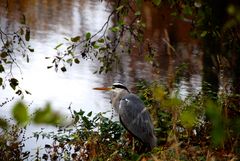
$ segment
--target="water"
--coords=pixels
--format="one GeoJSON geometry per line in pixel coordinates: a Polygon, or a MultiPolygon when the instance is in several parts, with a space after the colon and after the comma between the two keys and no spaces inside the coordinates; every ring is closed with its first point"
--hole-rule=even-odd
{"type": "MultiPolygon", "coordinates": [[[[96,1],[54,1],[29,1],[23,2],[21,1],[9,4],[9,12],[5,12],[5,14],[1,8],[1,29],[7,28],[10,30],[17,29],[19,15],[23,13],[26,15],[27,23],[31,29],[31,45],[35,51],[30,57],[30,62],[28,63],[24,60],[19,58],[19,65],[21,70],[16,67],[13,70],[15,76],[19,79],[21,88],[30,91],[31,95],[25,95],[24,100],[29,106],[30,111],[34,111],[34,109],[43,107],[49,101],[54,109],[65,115],[69,115],[68,107],[71,104],[72,109],[77,111],[81,109],[88,112],[92,111],[95,113],[107,111],[112,109],[106,94],[92,90],[93,87],[102,86],[102,77],[104,76],[93,74],[93,72],[97,69],[94,62],[82,60],[80,64],[69,68],[68,72],[64,73],[60,71],[56,72],[52,69],[47,69],[47,66],[51,65],[51,61],[44,58],[48,56],[51,57],[57,54],[54,48],[57,44],[64,41],[64,37],[79,35],[86,31],[95,32],[101,28],[101,26],[105,21],[108,14],[106,7],[107,4],[96,1]]],[[[0,110],[0,116],[9,118],[11,108],[14,103],[20,99],[9,86],[5,89],[0,91],[1,95],[0,102],[4,102],[6,98],[10,99],[14,95],[14,100],[10,102],[2,108],[0,110]]],[[[45,141],[40,140],[36,144],[32,144],[33,139],[31,139],[26,142],[26,149],[36,148],[36,146],[44,145],[45,141]]],[[[39,131],[44,126],[30,126],[25,134],[31,136],[32,132],[39,131]]],[[[52,131],[54,127],[45,127],[45,130],[52,131]]],[[[4,3],[1,2],[2,7],[4,7],[4,3]]]]}
{"type": "MultiPolygon", "coordinates": [[[[14,71],[19,78],[23,78],[20,83],[21,87],[30,91],[32,95],[25,95],[25,102],[33,102],[33,106],[41,106],[48,101],[52,103],[57,109],[62,108],[61,111],[67,108],[71,102],[73,107],[80,108],[80,107],[89,112],[90,108],[96,112],[107,110],[107,104],[103,94],[92,90],[93,87],[102,85],[101,80],[103,76],[92,74],[96,69],[94,62],[82,60],[79,65],[69,68],[68,72],[64,73],[60,71],[56,73],[53,69],[47,69],[47,66],[51,65],[51,61],[44,58],[47,57],[52,57],[57,54],[54,48],[57,44],[64,41],[64,37],[79,35],[86,31],[95,32],[101,28],[101,26],[105,21],[108,14],[106,7],[107,4],[96,1],[75,1],[71,2],[67,1],[28,1],[9,5],[15,5],[11,8],[18,8],[22,5],[27,7],[20,8],[24,10],[24,11],[15,10],[9,13],[8,17],[1,17],[1,26],[6,27],[4,26],[15,28],[18,17],[14,17],[14,15],[22,13],[26,14],[27,24],[30,26],[32,35],[31,40],[31,45],[35,51],[30,57],[30,64],[23,61],[19,62],[22,72],[17,69],[14,71]],[[59,10],[60,5],[65,6],[59,10]],[[29,5],[33,5],[34,7],[27,6],[29,5]],[[96,17],[95,19],[91,17],[96,17]]],[[[11,89],[1,91],[6,98],[12,95],[11,89]]]]}
{"type": "MultiPolygon", "coordinates": [[[[17,68],[14,69],[14,74],[19,78],[21,87],[31,92],[31,95],[25,95],[24,100],[29,105],[30,111],[34,111],[34,109],[43,107],[47,101],[51,103],[53,108],[63,114],[69,115],[68,107],[71,104],[72,109],[78,111],[80,108],[85,111],[92,111],[95,113],[109,111],[111,108],[107,93],[92,90],[94,87],[110,85],[115,81],[121,81],[129,85],[130,88],[134,88],[136,80],[144,79],[150,81],[156,80],[164,82],[168,82],[171,79],[169,75],[174,71],[177,64],[179,64],[179,57],[183,58],[185,56],[191,61],[196,59],[188,57],[188,45],[179,42],[176,47],[175,59],[173,60],[168,57],[165,50],[159,50],[162,51],[157,58],[157,68],[150,63],[144,62],[144,54],[123,55],[121,62],[113,72],[101,75],[92,73],[98,69],[96,63],[89,60],[80,60],[80,65],[74,65],[64,73],[60,71],[56,72],[52,69],[47,69],[47,65],[51,65],[51,61],[44,58],[56,55],[55,46],[64,41],[64,37],[69,37],[83,34],[85,32],[89,32],[93,33],[98,31],[106,21],[111,7],[109,3],[96,0],[77,0],[73,1],[61,0],[42,1],[40,0],[18,1],[11,1],[8,5],[8,12],[6,9],[6,1],[1,0],[0,19],[0,25],[2,30],[7,29],[10,31],[17,29],[18,23],[21,14],[25,14],[27,22],[31,29],[31,45],[35,51],[31,54],[29,63],[20,59],[19,64],[21,71],[17,68]]],[[[180,94],[184,97],[191,92],[200,90],[201,82],[200,68],[196,65],[200,63],[194,63],[192,70],[186,69],[190,76],[182,78],[178,83],[179,89],[181,90],[180,94]]],[[[12,105],[19,99],[9,87],[1,91],[0,102],[4,102],[6,99],[15,98],[0,109],[0,117],[9,117],[12,105]]],[[[158,35],[158,30],[159,26],[152,26],[147,33],[156,33],[149,36],[154,38],[154,34],[162,43],[162,37],[158,35]]],[[[42,140],[33,145],[31,139],[26,142],[26,149],[31,149],[44,144],[42,140]]],[[[35,131],[40,131],[41,126],[30,126],[27,131],[27,135],[31,135],[35,131]]],[[[55,129],[52,127],[44,127],[50,131],[55,129]]],[[[196,53],[194,57],[200,57],[196,53]]]]}

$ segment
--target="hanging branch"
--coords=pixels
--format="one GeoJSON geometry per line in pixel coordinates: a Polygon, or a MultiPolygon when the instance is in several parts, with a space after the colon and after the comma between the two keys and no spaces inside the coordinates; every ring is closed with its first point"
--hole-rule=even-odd
{"type": "MultiPolygon", "coordinates": [[[[5,77],[0,77],[0,86],[5,89],[6,83],[7,82],[9,82],[9,85],[13,88],[11,89],[16,90],[16,94],[24,96],[23,95],[23,93],[21,88],[20,88],[18,79],[16,79],[13,73],[13,70],[16,66],[21,75],[22,74],[22,70],[17,61],[17,55],[21,54],[23,58],[26,58],[27,62],[29,62],[29,58],[28,51],[33,52],[35,51],[27,43],[30,39],[30,29],[26,26],[24,25],[20,27],[17,31],[8,33],[4,32],[0,27],[0,42],[1,46],[0,51],[0,73],[5,73],[5,77]]],[[[29,94],[29,92],[25,90],[26,93],[29,94]]]]}
{"type": "MultiPolygon", "coordinates": [[[[97,58],[101,65],[97,72],[101,73],[111,71],[113,63],[118,61],[119,52],[118,47],[119,49],[121,43],[126,41],[126,36],[130,36],[130,42],[126,42],[131,44],[132,41],[139,41],[142,33],[141,31],[143,27],[141,23],[140,14],[136,14],[136,12],[131,5],[131,4],[126,2],[122,0],[118,0],[112,11],[109,15],[106,21],[103,25],[100,30],[93,34],[88,32],[83,36],[78,36],[66,39],[67,41],[67,46],[64,51],[58,50],[63,44],[62,42],[54,48],[57,50],[57,55],[52,60],[53,65],[47,66],[50,68],[55,67],[56,72],[60,68],[64,73],[67,69],[66,68],[67,63],[70,67],[74,63],[79,64],[81,58],[86,59],[90,59],[97,58]],[[129,17],[130,13],[133,17],[128,24],[125,19],[129,17]],[[115,19],[115,23],[111,24],[111,19],[115,19]],[[113,35],[113,37],[109,36],[113,35]]],[[[127,51],[131,51],[132,46],[127,45],[127,51]]],[[[49,59],[49,57],[46,58],[49,59]]]]}

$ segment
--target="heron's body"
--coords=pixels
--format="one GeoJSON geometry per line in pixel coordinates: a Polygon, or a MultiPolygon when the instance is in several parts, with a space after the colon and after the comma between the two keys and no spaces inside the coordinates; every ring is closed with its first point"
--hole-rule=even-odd
{"type": "Polygon", "coordinates": [[[94,88],[97,90],[111,90],[111,99],[112,105],[115,110],[119,115],[120,120],[122,124],[127,130],[144,144],[149,149],[151,149],[156,146],[157,142],[157,138],[156,138],[154,133],[154,129],[149,112],[148,112],[140,98],[136,95],[131,93],[123,84],[119,83],[114,83],[112,87],[113,88],[94,88]]]}
{"type": "Polygon", "coordinates": [[[141,141],[151,149],[156,146],[156,140],[157,140],[154,134],[154,129],[153,125],[151,121],[150,115],[144,106],[143,102],[136,95],[132,94],[128,94],[120,100],[119,111],[119,117],[121,122],[126,129],[141,141]]]}
{"type": "Polygon", "coordinates": [[[121,122],[126,129],[138,139],[151,149],[156,146],[157,139],[156,138],[154,134],[154,129],[149,112],[148,112],[140,98],[136,95],[131,93],[127,90],[123,88],[116,88],[112,90],[111,99],[113,107],[118,114],[121,122]]]}

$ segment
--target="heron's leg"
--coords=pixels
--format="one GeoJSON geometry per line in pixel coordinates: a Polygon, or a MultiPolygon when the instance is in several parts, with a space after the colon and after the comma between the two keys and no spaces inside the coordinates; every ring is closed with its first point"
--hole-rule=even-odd
{"type": "Polygon", "coordinates": [[[135,149],[135,139],[136,138],[132,137],[132,153],[134,153],[135,149]]]}
{"type": "MultiPolygon", "coordinates": [[[[113,119],[114,113],[114,109],[112,107],[111,112],[111,121],[113,119]]],[[[111,102],[111,101],[110,100],[110,102],[111,102]]]]}

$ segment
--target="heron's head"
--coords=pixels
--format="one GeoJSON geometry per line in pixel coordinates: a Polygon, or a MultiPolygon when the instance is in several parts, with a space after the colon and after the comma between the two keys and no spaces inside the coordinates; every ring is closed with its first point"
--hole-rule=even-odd
{"type": "Polygon", "coordinates": [[[121,98],[129,94],[130,93],[126,86],[125,86],[121,83],[112,83],[114,84],[110,87],[102,87],[92,88],[95,90],[100,90],[111,91],[110,97],[111,101],[110,102],[112,103],[113,107],[118,114],[119,109],[119,105],[121,98]]]}
{"type": "Polygon", "coordinates": [[[117,82],[118,83],[112,83],[114,84],[110,87],[102,87],[92,88],[95,90],[100,90],[111,91],[115,93],[119,93],[124,91],[129,93],[129,92],[128,88],[121,83],[117,82]]]}
{"type": "Polygon", "coordinates": [[[112,88],[112,90],[117,91],[121,91],[125,90],[125,91],[129,92],[128,88],[121,83],[117,82],[118,83],[113,83],[112,88]]]}

